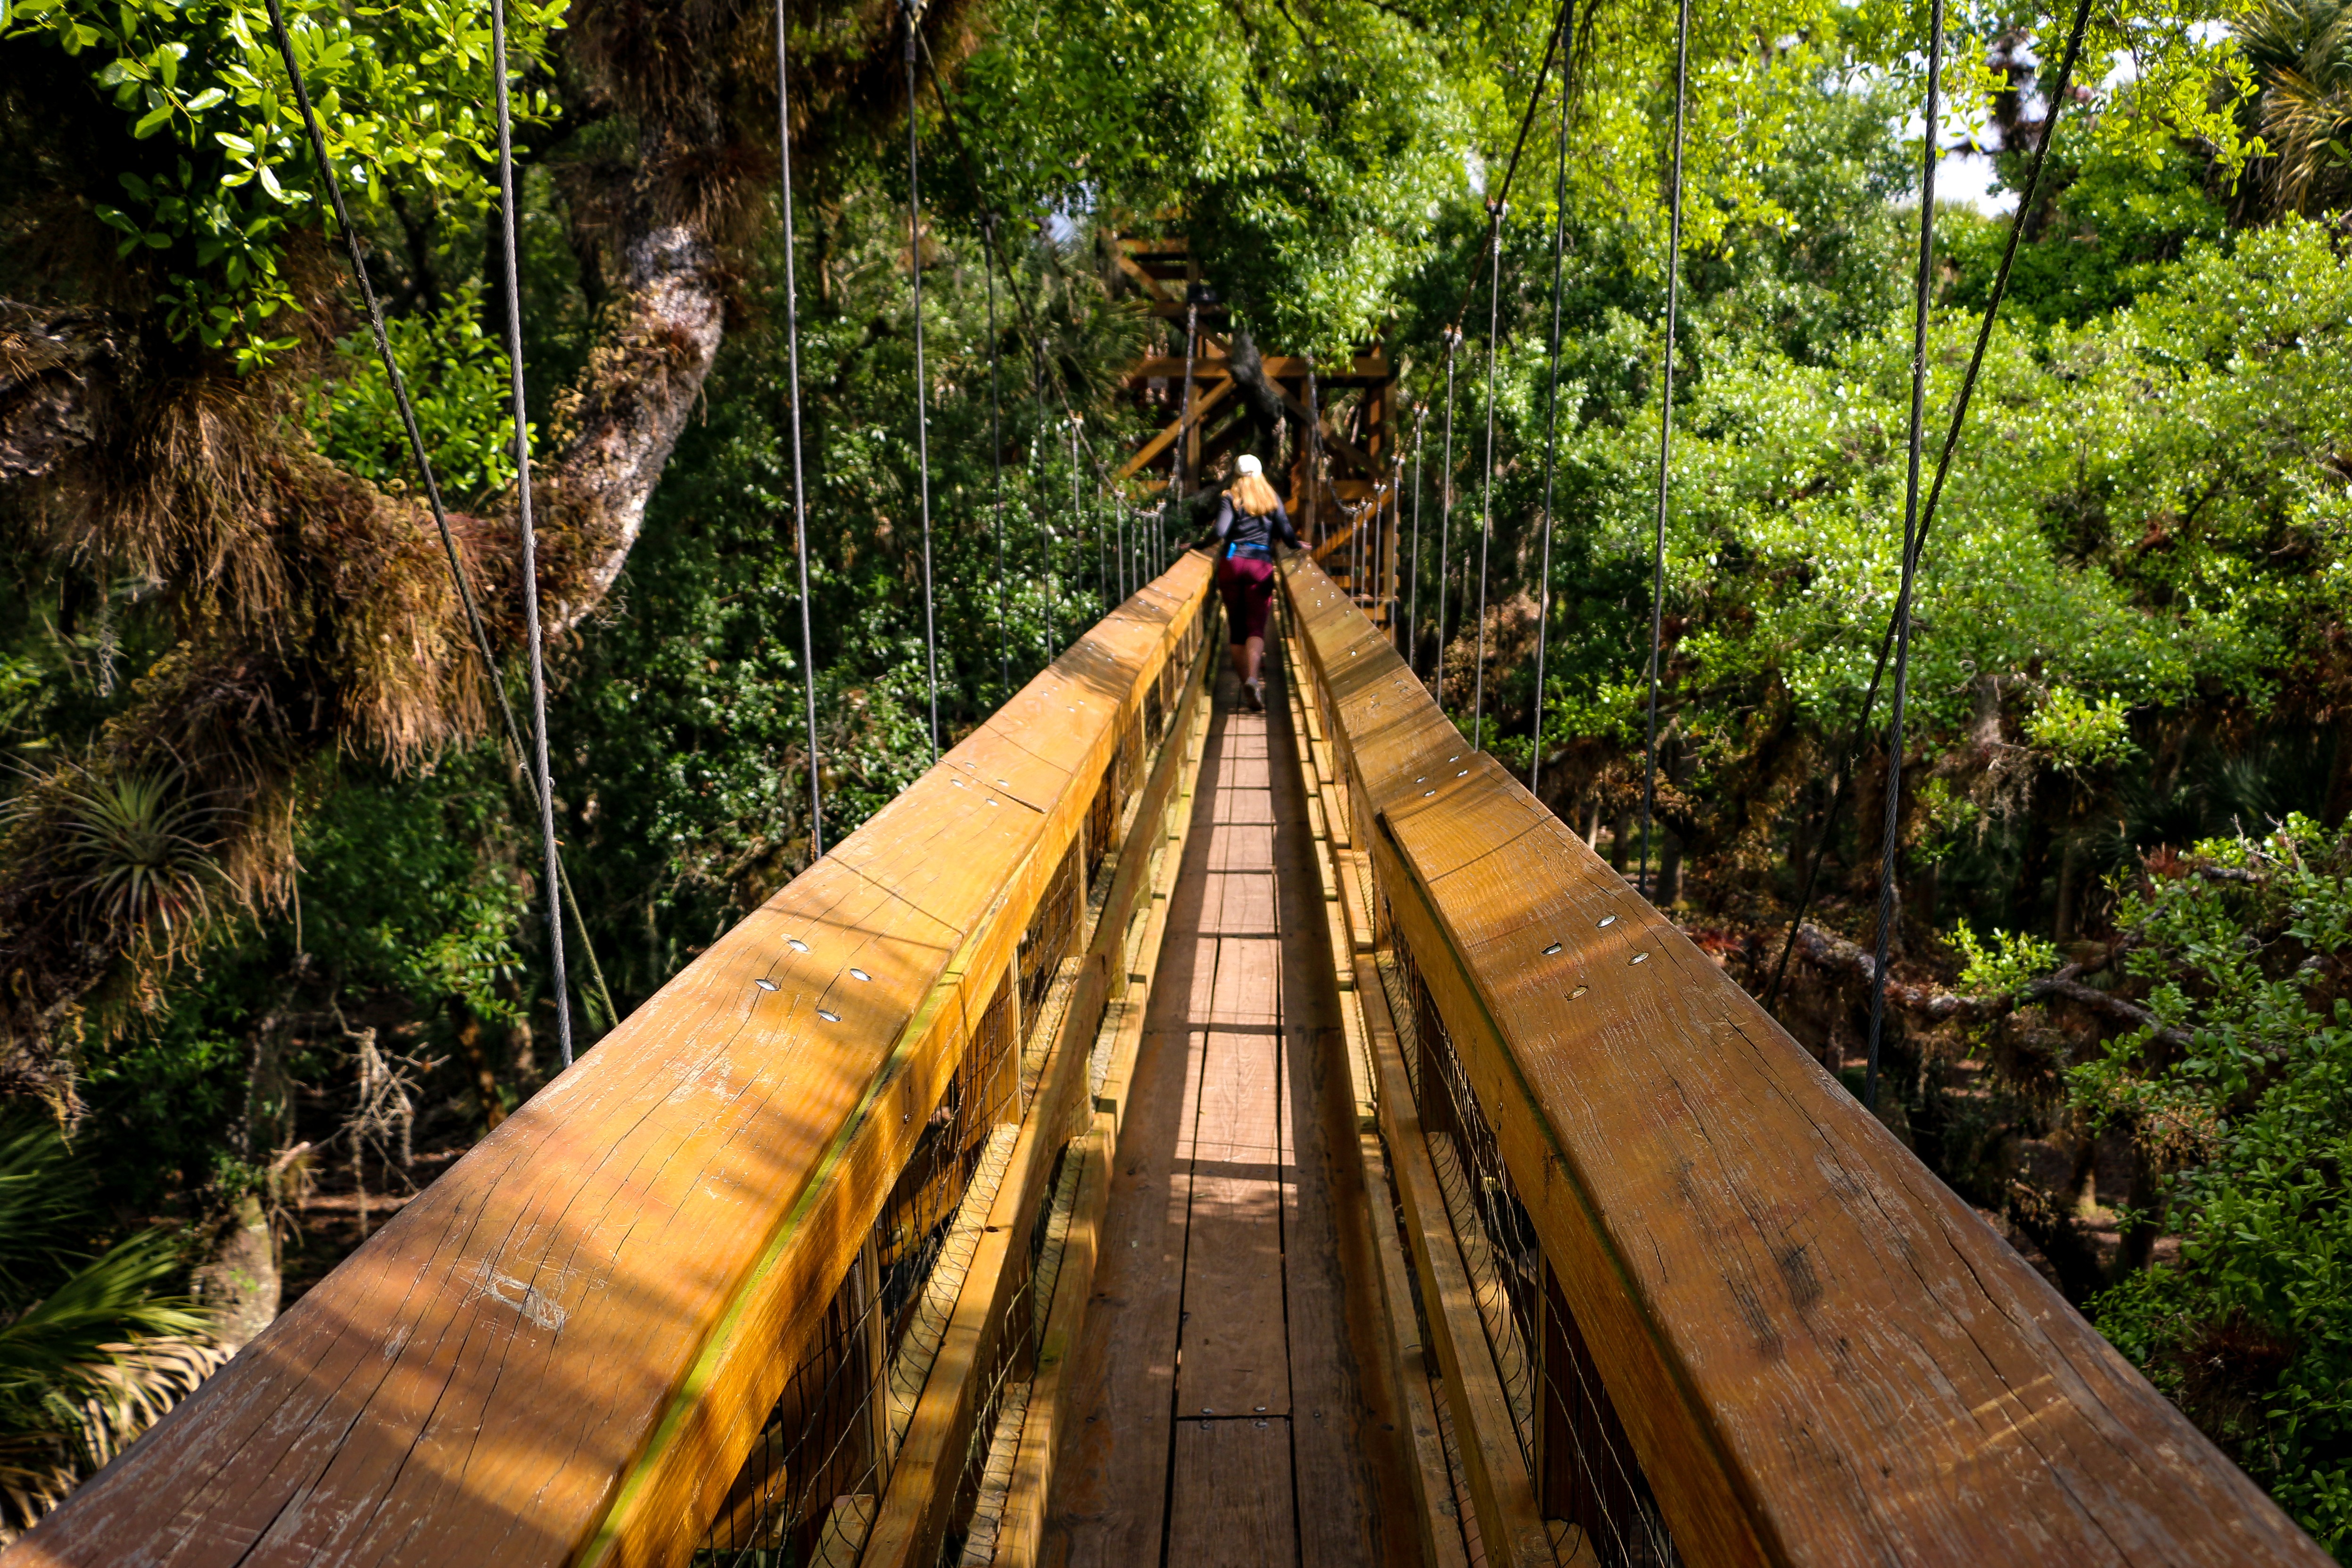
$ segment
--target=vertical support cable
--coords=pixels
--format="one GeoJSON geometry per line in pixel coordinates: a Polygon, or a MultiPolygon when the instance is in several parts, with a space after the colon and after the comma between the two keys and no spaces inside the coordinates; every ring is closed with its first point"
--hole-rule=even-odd
{"type": "Polygon", "coordinates": [[[505,289],[510,393],[516,456],[522,583],[524,593],[533,745],[537,768],[551,974],[557,1013],[560,1059],[567,1068],[574,1059],[561,910],[561,879],[552,805],[552,790],[547,731],[543,643],[538,580],[522,347],[517,236],[517,200],[513,169],[504,2],[490,0],[501,214],[501,259],[505,289]]]}
{"type": "MultiPolygon", "coordinates": [[[[495,700],[514,764],[536,787],[531,755],[514,715],[471,582],[457,546],[404,375],[389,342],[381,304],[373,289],[357,230],[352,225],[278,0],[267,0],[272,31],[350,259],[378,354],[401,417],[409,449],[447,560],[455,587],[487,682],[495,700]]],[[[562,896],[571,910],[608,1026],[621,1021],[593,951],[583,916],[559,856],[557,863],[562,896]]]]}
{"type": "MultiPolygon", "coordinates": [[[[2079,0],[2028,174],[2012,216],[2004,250],[1984,307],[1974,347],[1951,413],[1936,472],[1909,552],[1915,561],[1921,553],[1937,518],[1939,502],[2005,292],[2026,221],[2034,211],[2043,169],[2065,106],[2071,100],[2071,85],[2086,31],[2092,0],[2079,0]]],[[[1782,988],[1797,937],[1816,889],[1826,844],[1838,820],[1851,773],[1870,719],[1891,651],[1895,629],[1890,616],[1856,721],[1850,731],[1834,774],[1832,793],[1771,981],[1763,994],[1762,1005],[1769,1011],[1782,988]]]]}
{"type": "Polygon", "coordinates": [[[1085,524],[1081,499],[1081,477],[1079,449],[1079,416],[1072,412],[1067,420],[1070,449],[1070,478],[1073,534],[1079,549],[1078,574],[1082,580],[1084,562],[1085,524]]]}
{"type": "MultiPolygon", "coordinates": [[[[991,405],[992,501],[995,553],[997,619],[1000,645],[1000,704],[1010,698],[1009,612],[1005,568],[1000,363],[1001,353],[996,310],[995,268],[992,263],[983,267],[986,274],[991,405]]],[[[996,255],[995,213],[986,210],[982,215],[983,234],[991,259],[996,255]]]]}
{"type": "Polygon", "coordinates": [[[1530,793],[1539,795],[1549,626],[1551,610],[1553,539],[1565,235],[1565,160],[1573,51],[1572,34],[1570,55],[1563,64],[1556,147],[1554,270],[1552,284],[1543,501],[1544,528],[1539,566],[1538,635],[1535,666],[1535,689],[1529,784],[1530,793]]]}
{"type": "Polygon", "coordinates": [[[1454,499],[1453,455],[1457,355],[1464,338],[1458,324],[1446,329],[1446,397],[1441,478],[1441,526],[1436,576],[1435,626],[1436,642],[1431,678],[1432,697],[1443,709],[1443,661],[1446,645],[1445,597],[1450,559],[1450,519],[1454,499]]]}
{"type": "Polygon", "coordinates": [[[1500,234],[1506,205],[1499,200],[1490,205],[1490,324],[1487,364],[1485,449],[1477,605],[1476,655],[1474,674],[1474,710],[1470,739],[1473,747],[1483,750],[1483,689],[1486,657],[1486,618],[1488,582],[1488,562],[1492,528],[1491,493],[1494,472],[1496,371],[1499,307],[1500,234]]]}
{"type": "Polygon", "coordinates": [[[1895,646],[1887,779],[1883,822],[1879,900],[1863,1105],[1874,1111],[1890,945],[1895,914],[1897,840],[1912,602],[1917,559],[1914,542],[1918,521],[1927,367],[1927,342],[1933,279],[1935,174],[1938,159],[1944,0],[1932,0],[1923,142],[1923,171],[1914,320],[1912,380],[1901,574],[1895,616],[1895,646]]]}
{"type": "Polygon", "coordinates": [[[809,774],[812,860],[824,854],[816,711],[816,697],[804,486],[800,382],[798,377],[795,226],[792,179],[786,0],[776,0],[775,13],[782,168],[782,202],[786,291],[786,313],[794,523],[809,774]]]}
{"type": "Polygon", "coordinates": [[[1415,428],[1413,449],[1414,482],[1412,492],[1411,578],[1408,586],[1408,613],[1405,621],[1403,656],[1417,678],[1418,639],[1418,594],[1422,572],[1421,527],[1421,507],[1423,486],[1423,445],[1426,402],[1417,402],[1414,406],[1415,428]]]}
{"type": "Polygon", "coordinates": [[[1312,351],[1304,355],[1309,419],[1307,470],[1307,498],[1314,542],[1321,544],[1325,528],[1323,505],[1327,486],[1324,481],[1318,388],[1312,351]]]}
{"type": "Polygon", "coordinates": [[[939,688],[928,456],[928,417],[922,289],[921,224],[917,95],[917,33],[920,13],[919,0],[903,0],[902,8],[907,30],[904,58],[908,106],[908,163],[909,184],[910,285],[912,309],[918,447],[918,477],[920,510],[930,760],[936,764],[940,754],[939,688]]]}
{"type": "Polygon", "coordinates": [[[1648,690],[1645,770],[1638,888],[1648,896],[1651,837],[1655,798],[1659,674],[1663,629],[1664,549],[1668,501],[1675,340],[1678,312],[1679,258],[1683,205],[1683,173],[1687,92],[1687,52],[1690,0],[1679,0],[1676,35],[1675,89],[1670,189],[1670,223],[1665,331],[1663,355],[1659,463],[1654,543],[1653,606],[1647,679],[1648,690]]]}
{"type": "MultiPolygon", "coordinates": [[[[1042,329],[1035,335],[1033,356],[1034,407],[1031,452],[1036,478],[1034,492],[1045,574],[1045,609],[1046,638],[1043,663],[1049,666],[1058,654],[1058,574],[1055,555],[1056,535],[1050,523],[1050,506],[1045,495],[1047,465],[1044,439],[1046,429],[1044,401],[1045,356],[1042,329]]],[[[1044,280],[1041,276],[1040,314],[1043,309],[1044,280]]]]}
{"type": "Polygon", "coordinates": [[[1390,489],[1389,525],[1385,537],[1386,545],[1385,570],[1381,578],[1392,641],[1395,635],[1400,606],[1397,586],[1402,564],[1404,523],[1403,511],[1405,456],[1400,442],[1392,453],[1390,489]]]}
{"type": "Polygon", "coordinates": [[[1178,425],[1174,494],[1180,502],[1189,495],[1194,477],[1191,471],[1190,449],[1197,338],[1198,300],[1191,298],[1188,289],[1185,365],[1183,382],[1180,393],[1180,416],[1178,425]]]}

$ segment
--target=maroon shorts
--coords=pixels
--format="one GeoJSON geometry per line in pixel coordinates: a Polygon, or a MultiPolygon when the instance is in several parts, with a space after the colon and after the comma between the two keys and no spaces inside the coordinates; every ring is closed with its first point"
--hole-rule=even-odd
{"type": "Polygon", "coordinates": [[[1216,583],[1226,610],[1230,642],[1238,645],[1252,637],[1265,639],[1274,584],[1274,562],[1258,555],[1234,555],[1218,562],[1216,583]]]}

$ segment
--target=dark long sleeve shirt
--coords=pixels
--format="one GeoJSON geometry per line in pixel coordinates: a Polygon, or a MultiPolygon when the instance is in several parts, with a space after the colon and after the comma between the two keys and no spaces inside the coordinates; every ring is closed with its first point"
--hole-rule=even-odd
{"type": "Polygon", "coordinates": [[[1213,530],[1204,542],[1214,546],[1213,552],[1222,556],[1231,548],[1252,549],[1271,556],[1273,542],[1277,539],[1295,549],[1303,548],[1283,507],[1278,500],[1271,512],[1256,517],[1234,506],[1230,497],[1222,499],[1213,530]]]}

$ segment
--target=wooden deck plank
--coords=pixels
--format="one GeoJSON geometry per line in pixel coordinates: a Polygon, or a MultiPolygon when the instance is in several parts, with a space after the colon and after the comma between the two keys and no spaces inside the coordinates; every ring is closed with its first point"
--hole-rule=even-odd
{"type": "Polygon", "coordinates": [[[1203,910],[1204,932],[1218,937],[1217,970],[1200,1048],[1202,1089],[1193,1131],[1175,1409],[1179,1415],[1286,1414],[1290,1405],[1284,1331],[1280,1072],[1283,966],[1276,930],[1272,800],[1265,715],[1228,711],[1221,726],[1220,764],[1209,802],[1208,859],[1220,898],[1203,910]]]}
{"type": "MultiPolygon", "coordinates": [[[[1306,1072],[1318,1098],[1308,1110],[1290,1102],[1301,1005],[1310,1042],[1337,1030],[1329,962],[1288,935],[1290,906],[1320,911],[1321,891],[1306,856],[1281,841],[1304,830],[1286,723],[1274,735],[1265,717],[1238,711],[1229,678],[1195,795],[1196,816],[1167,927],[1167,966],[1155,991],[1107,1205],[1095,1297],[1066,1373],[1077,1393],[1058,1456],[1046,1530],[1045,1562],[1138,1568],[1159,1563],[1298,1563],[1292,1488],[1315,1487],[1316,1564],[1419,1561],[1392,1398],[1376,1407],[1352,1366],[1379,1360],[1378,1341],[1357,1342],[1356,1320],[1378,1310],[1376,1259],[1349,1260],[1337,1236],[1329,1169],[1330,1073],[1348,1100],[1342,1047],[1306,1072]],[[1308,1216],[1316,1318],[1305,1342],[1290,1330],[1287,1294],[1296,1271],[1285,1243],[1292,1215],[1308,1216]],[[1170,1199],[1189,1196],[1178,1259],[1154,1279],[1152,1253],[1168,1249],[1170,1199]],[[1303,1349],[1322,1415],[1307,1415],[1290,1392],[1303,1349]],[[1312,1135],[1318,1192],[1302,1201],[1296,1138],[1312,1135]],[[1286,1410],[1316,1426],[1295,1468],[1286,1410]],[[1199,1409],[1218,1413],[1204,1436],[1199,1409]],[[1189,1100],[1171,1118],[1169,1100],[1189,1100]]],[[[1336,1107],[1340,1131],[1352,1137],[1352,1100],[1336,1107]]]]}
{"type": "MultiPolygon", "coordinates": [[[[1220,1420],[1180,1419],[1174,1437],[1167,1563],[1192,1568],[1288,1568],[1297,1562],[1296,1508],[1286,1420],[1270,1416],[1220,1420]]],[[[1310,1500],[1309,1508],[1324,1506],[1322,1500],[1310,1500]]]]}
{"type": "Polygon", "coordinates": [[[1281,1132],[1281,953],[1275,939],[1252,936],[1221,938],[1212,1018],[1201,1052],[1202,1095],[1192,1143],[1176,1411],[1181,1415],[1286,1413],[1291,1405],[1286,1349],[1282,1215],[1286,1157],[1281,1132]]]}
{"type": "Polygon", "coordinates": [[[1204,927],[1204,908],[1217,892],[1206,872],[1214,801],[1223,764],[1218,720],[1213,717],[1194,795],[1194,817],[1170,907],[1160,976],[1151,994],[1112,1167],[1097,1251],[1092,1300],[1066,1374],[1076,1391],[1059,1444],[1045,1532],[1045,1562],[1105,1568],[1157,1563],[1163,1534],[1185,1226],[1190,1196],[1190,1143],[1199,1089],[1198,1074],[1216,976],[1219,940],[1204,927]]]}

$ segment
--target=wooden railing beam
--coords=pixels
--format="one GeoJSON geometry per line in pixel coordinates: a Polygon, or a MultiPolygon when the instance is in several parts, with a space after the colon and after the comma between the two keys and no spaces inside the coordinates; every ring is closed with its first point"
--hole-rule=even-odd
{"type": "Polygon", "coordinates": [[[1313,682],[1391,914],[1447,1032],[1677,1548],[1689,1562],[1978,1563],[1994,1562],[2323,1564],[2319,1550],[1967,1205],[1949,1192],[1713,963],[1438,711],[1387,640],[1311,561],[1291,556],[1281,571],[1313,682]]]}
{"type": "Polygon", "coordinates": [[[1210,601],[1208,563],[1188,556],[1103,622],[873,819],[731,931],[448,1171],[132,1448],[10,1550],[9,1568],[150,1562],[181,1568],[425,1564],[684,1563],[722,1501],[992,998],[1150,684],[1210,601]]]}

